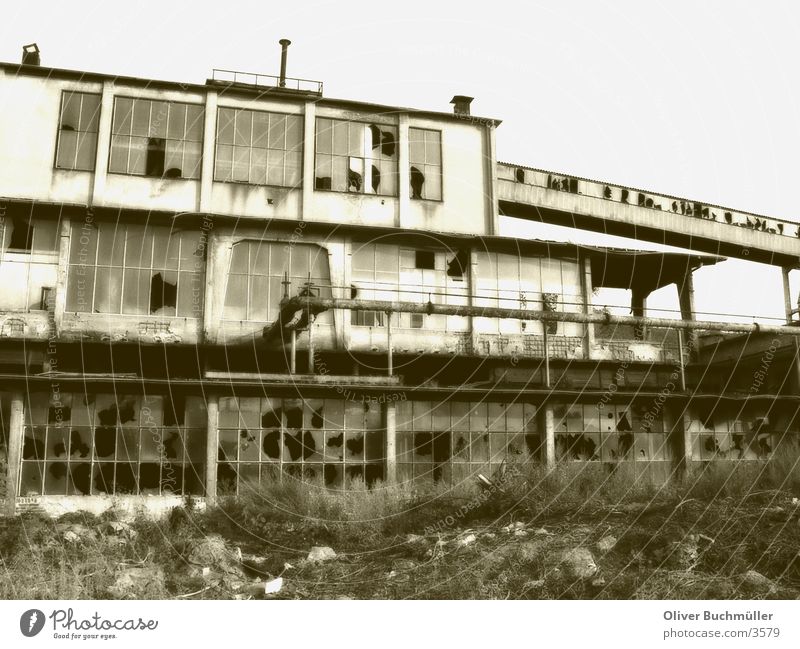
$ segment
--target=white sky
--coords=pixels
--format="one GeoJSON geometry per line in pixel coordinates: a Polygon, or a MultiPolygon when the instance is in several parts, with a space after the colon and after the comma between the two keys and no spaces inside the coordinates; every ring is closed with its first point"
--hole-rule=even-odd
{"type": "MultiPolygon", "coordinates": [[[[232,0],[221,2],[70,2],[5,3],[0,31],[0,61],[19,61],[21,44],[37,41],[42,51],[42,65],[179,81],[204,82],[214,67],[277,74],[279,65],[279,37],[291,38],[288,75],[323,80],[327,96],[446,111],[453,94],[474,95],[473,114],[503,119],[498,135],[498,159],[797,220],[795,190],[800,148],[798,68],[800,64],[800,5],[789,1],[761,3],[726,0],[651,2],[620,1],[550,2],[442,2],[407,0],[401,3],[357,2],[275,2],[232,0]]],[[[751,263],[731,261],[696,273],[697,311],[782,315],[783,305],[780,271],[751,263]]],[[[670,296],[653,295],[650,306],[674,306],[670,296]]],[[[594,234],[581,241],[600,242],[594,234]]]]}

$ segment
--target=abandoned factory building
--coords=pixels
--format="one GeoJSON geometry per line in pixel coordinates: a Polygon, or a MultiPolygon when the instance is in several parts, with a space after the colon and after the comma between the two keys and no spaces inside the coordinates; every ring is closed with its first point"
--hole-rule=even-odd
{"type": "Polygon", "coordinates": [[[0,63],[0,439],[6,514],[34,507],[57,511],[131,501],[159,509],[192,495],[210,501],[272,479],[313,479],[331,488],[404,482],[456,484],[495,474],[507,462],[628,464],[636,474],[660,481],[711,460],[758,461],[796,446],[798,375],[789,275],[800,257],[798,224],[712,205],[500,162],[495,155],[497,120],[471,115],[469,97],[455,96],[452,111],[434,112],[326,98],[319,82],[217,70],[202,84],[175,83],[43,67],[35,45],[24,48],[22,63],[0,63]],[[748,259],[784,268],[787,322],[771,328],[696,319],[692,272],[745,251],[748,259]],[[500,235],[500,217],[563,225],[679,246],[693,253],[620,249],[500,235]],[[671,320],[648,316],[647,295],[672,284],[681,310],[671,320]],[[597,311],[592,298],[602,288],[624,289],[630,297],[630,316],[597,311]]]}

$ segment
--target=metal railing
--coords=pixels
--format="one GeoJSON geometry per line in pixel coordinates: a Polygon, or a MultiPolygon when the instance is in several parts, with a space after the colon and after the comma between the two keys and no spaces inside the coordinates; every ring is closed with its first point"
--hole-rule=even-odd
{"type": "Polygon", "coordinates": [[[323,82],[319,81],[299,78],[286,77],[282,80],[280,76],[220,69],[212,69],[212,81],[219,83],[240,84],[265,88],[286,89],[322,95],[323,82]]]}
{"type": "Polygon", "coordinates": [[[497,166],[499,180],[586,196],[649,209],[717,222],[722,225],[745,228],[792,238],[800,238],[800,223],[793,221],[748,212],[665,194],[607,183],[566,174],[498,161],[497,166]]]}

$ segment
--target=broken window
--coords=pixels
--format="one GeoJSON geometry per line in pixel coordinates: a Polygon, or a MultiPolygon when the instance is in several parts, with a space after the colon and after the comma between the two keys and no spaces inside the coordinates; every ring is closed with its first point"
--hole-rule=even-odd
{"type": "Polygon", "coordinates": [[[519,404],[452,402],[441,403],[418,401],[397,403],[397,464],[398,480],[405,482],[443,482],[447,484],[462,484],[475,478],[479,472],[488,477],[498,471],[505,461],[522,458],[529,452],[526,434],[535,436],[534,406],[519,404]]]}
{"type": "Polygon", "coordinates": [[[435,200],[442,200],[442,169],[441,132],[432,130],[416,128],[409,128],[410,193],[412,199],[435,200]]]}
{"type": "Polygon", "coordinates": [[[205,263],[200,231],[177,231],[164,226],[147,226],[124,223],[100,222],[94,228],[76,222],[72,228],[66,310],[79,312],[190,317],[202,317],[203,276],[205,263]]]}
{"type": "Polygon", "coordinates": [[[114,104],[109,172],[162,178],[180,178],[199,179],[202,150],[204,111],[202,106],[182,103],[117,97],[114,104]]]}
{"type": "MultiPolygon", "coordinates": [[[[394,301],[398,299],[399,283],[399,251],[396,245],[354,242],[352,245],[351,276],[356,293],[355,298],[366,300],[377,300],[394,301]]],[[[351,324],[359,326],[382,327],[386,325],[386,314],[378,311],[351,311],[351,324]]],[[[392,314],[392,323],[396,324],[398,315],[392,314]]]]}
{"type": "Polygon", "coordinates": [[[462,250],[456,252],[452,257],[448,259],[447,266],[447,275],[448,277],[461,282],[467,275],[470,261],[470,250],[462,250]]]}
{"type": "Polygon", "coordinates": [[[328,399],[299,399],[228,397],[220,399],[219,421],[218,482],[220,493],[240,493],[249,488],[248,484],[278,480],[284,474],[307,479],[316,479],[328,486],[337,488],[345,486],[345,479],[359,476],[369,484],[383,477],[383,455],[384,433],[378,404],[328,399]]]}
{"type": "Polygon", "coordinates": [[[203,495],[207,436],[205,402],[201,397],[186,397],[185,412],[181,414],[181,424],[169,423],[165,411],[170,400],[160,395],[136,395],[80,393],[60,393],[55,400],[48,394],[32,393],[26,405],[23,453],[20,484],[20,495],[114,495],[135,494],[158,495],[203,495]]]}
{"type": "Polygon", "coordinates": [[[397,196],[397,127],[384,125],[319,118],[316,125],[315,178],[315,189],[393,196],[397,196]]]}
{"type": "MultiPolygon", "coordinates": [[[[327,249],[309,244],[296,244],[289,246],[282,242],[240,241],[232,246],[231,259],[225,292],[223,320],[238,321],[271,322],[277,317],[281,300],[285,293],[290,296],[300,295],[309,288],[305,285],[310,281],[312,285],[310,289],[316,296],[331,297],[331,285],[327,249]],[[289,284],[285,285],[287,275],[289,284]]],[[[328,322],[331,317],[329,311],[318,315],[318,322],[328,322]]]]}
{"type": "Polygon", "coordinates": [[[667,461],[672,459],[662,414],[651,412],[651,404],[628,403],[615,404],[611,403],[595,404],[554,404],[555,439],[557,458],[566,461],[597,461],[608,462],[631,461],[667,461]]]}
{"type": "Polygon", "coordinates": [[[60,224],[58,218],[38,218],[36,209],[28,206],[10,205],[0,225],[0,284],[4,287],[0,294],[0,309],[12,311],[42,310],[43,291],[52,289],[57,283],[57,261],[58,235],[60,224]]]}
{"type": "Polygon", "coordinates": [[[218,112],[214,179],[218,181],[289,187],[299,187],[301,183],[302,167],[303,120],[301,116],[231,108],[220,108],[218,112]]]}
{"type": "Polygon", "coordinates": [[[94,170],[95,166],[101,95],[97,94],[65,91],[62,94],[55,167],[60,169],[81,170],[90,171],[94,170]]]}

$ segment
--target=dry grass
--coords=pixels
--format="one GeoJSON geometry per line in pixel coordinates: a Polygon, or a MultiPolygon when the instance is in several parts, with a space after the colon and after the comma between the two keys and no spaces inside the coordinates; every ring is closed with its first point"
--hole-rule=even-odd
{"type": "Polygon", "coordinates": [[[76,513],[56,521],[33,514],[0,521],[0,599],[99,599],[112,597],[114,579],[121,566],[140,565],[163,571],[167,579],[136,592],[137,597],[159,599],[199,592],[197,597],[222,598],[234,596],[222,583],[211,586],[186,569],[189,550],[209,535],[222,535],[229,547],[264,558],[263,575],[278,575],[291,563],[285,596],[304,598],[350,597],[367,598],[728,598],[756,596],[742,584],[741,574],[754,569],[775,581],[776,589],[769,596],[795,597],[800,583],[800,510],[791,500],[800,494],[799,455],[788,453],[767,462],[712,462],[698,468],[691,476],[662,486],[646,478],[637,465],[620,465],[612,471],[601,465],[566,463],[549,472],[528,460],[515,463],[494,489],[482,490],[474,482],[454,488],[375,485],[371,490],[357,480],[345,492],[291,479],[251,487],[237,499],[225,499],[206,511],[178,507],[164,520],[137,519],[132,525],[137,534],[124,544],[97,533],[81,543],[66,543],[63,531],[75,523],[94,530],[116,516],[112,511],[100,518],[76,513]],[[552,563],[566,548],[591,547],[606,533],[619,538],[615,550],[597,557],[606,585],[565,582],[552,563]],[[449,542],[470,529],[479,539],[464,549],[426,553],[403,542],[409,532],[426,536],[429,550],[437,539],[449,542]],[[690,569],[676,561],[676,548],[699,535],[714,542],[703,545],[690,569]],[[500,530],[509,521],[524,521],[529,528],[546,527],[551,536],[516,538],[500,530]],[[313,545],[331,545],[341,558],[318,566],[301,561],[313,545]]]}

